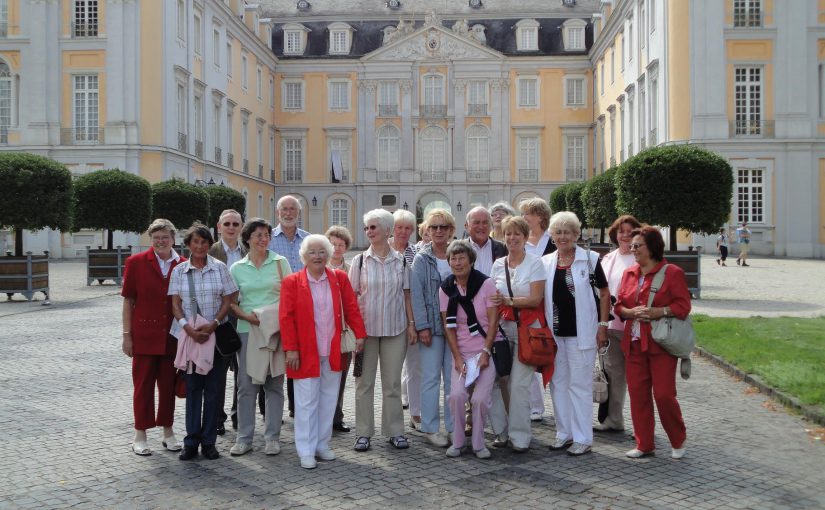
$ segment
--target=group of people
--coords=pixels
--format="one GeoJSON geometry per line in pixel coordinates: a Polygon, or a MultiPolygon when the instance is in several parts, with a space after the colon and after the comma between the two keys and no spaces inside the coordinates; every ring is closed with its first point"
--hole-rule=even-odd
{"type": "Polygon", "coordinates": [[[355,380],[355,451],[368,452],[376,435],[374,402],[377,373],[381,376],[381,433],[395,449],[408,449],[403,408],[409,407],[409,427],[422,433],[430,444],[446,448],[447,457],[460,457],[468,440],[476,457],[490,458],[483,431],[488,421],[495,436],[492,445],[526,453],[532,443],[531,420],[542,419],[544,388],[549,383],[557,433],[549,449],[577,456],[591,452],[594,431],[624,431],[623,406],[628,392],[636,446],[626,456],[636,458],[654,454],[654,402],[676,459],[684,455],[686,432],[675,390],[676,360],[652,339],[650,321],[666,316],[684,319],[690,311],[690,296],[682,269],[665,261],[661,232],[628,216],[620,216],[608,231],[616,249],[601,259],[597,253],[579,245],[582,224],[573,212],[552,213],[546,201],[536,198],[523,201],[518,213],[506,203],[474,208],[466,214],[466,239],[455,239],[457,223],[448,209],[429,209],[419,226],[410,211],[371,210],[362,219],[369,247],[348,262],[343,257],[353,244],[349,230],[334,225],[322,236],[297,228],[302,205],[292,196],[283,196],[277,203],[278,226],[256,217],[246,221],[234,210],[223,211],[217,226],[221,238],[215,241],[209,228],[196,222],[182,236],[191,258],[186,260],[172,249],[177,231],[167,219],[156,219],[147,231],[152,247],[127,259],[123,290],[123,352],[132,358],[135,426],[134,454],[151,455],[146,430],[163,426],[163,448],[180,452],[180,460],[220,457],[215,443],[230,416],[237,435],[229,454],[242,456],[252,450],[257,405],[264,416],[265,455],[277,455],[285,400],[294,419],[295,447],[303,469],[336,458],[329,445],[333,429],[348,433],[341,405],[351,366],[355,380]],[[526,326],[550,328],[555,342],[555,360],[535,367],[516,354],[526,326]],[[609,378],[608,415],[593,425],[593,368],[599,355],[609,378]],[[216,329],[226,322],[232,323],[243,345],[236,355],[223,356],[216,349],[216,329]],[[176,381],[186,387],[186,437],[179,442],[172,429],[176,381]],[[231,412],[225,413],[228,370],[235,376],[231,412]],[[650,306],[648,300],[654,275],[664,270],[666,275],[650,306]],[[416,230],[421,240],[415,245],[410,239],[416,230]]]}
{"type": "MultiPolygon", "coordinates": [[[[742,222],[740,227],[736,228],[736,241],[739,246],[739,254],[736,260],[738,266],[749,267],[747,260],[751,238],[751,231],[748,227],[747,222],[742,222]]],[[[729,251],[730,237],[725,228],[721,228],[718,235],[716,245],[719,256],[716,260],[718,265],[725,266],[729,251]]]]}

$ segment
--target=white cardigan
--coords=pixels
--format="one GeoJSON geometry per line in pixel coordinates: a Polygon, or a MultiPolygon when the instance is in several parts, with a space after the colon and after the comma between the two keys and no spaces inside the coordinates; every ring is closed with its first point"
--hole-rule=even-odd
{"type": "MultiPolygon", "coordinates": [[[[589,270],[587,262],[587,251],[577,246],[575,250],[575,255],[571,270],[574,284],[576,313],[576,327],[579,350],[595,349],[597,344],[596,338],[598,329],[599,316],[589,278],[589,270]]],[[[558,260],[558,250],[541,258],[546,271],[545,298],[545,313],[548,324],[553,324],[553,283],[558,260]]],[[[599,257],[598,253],[590,251],[591,264],[594,271],[599,257]]]]}

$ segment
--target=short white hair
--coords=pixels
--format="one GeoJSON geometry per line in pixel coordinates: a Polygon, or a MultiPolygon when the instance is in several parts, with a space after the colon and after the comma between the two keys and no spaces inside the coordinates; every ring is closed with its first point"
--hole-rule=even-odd
{"type": "Polygon", "coordinates": [[[332,244],[326,236],[318,234],[311,234],[304,238],[299,249],[299,255],[303,263],[307,264],[307,254],[311,245],[316,245],[320,244],[326,252],[326,258],[329,259],[334,251],[332,244]]]}
{"type": "Polygon", "coordinates": [[[299,211],[303,209],[300,201],[295,197],[291,195],[284,195],[277,201],[276,208],[278,210],[280,210],[282,205],[287,201],[291,200],[295,202],[299,211]]]}
{"type": "Polygon", "coordinates": [[[363,219],[364,226],[368,225],[370,221],[377,220],[379,226],[384,229],[387,234],[392,232],[394,225],[394,219],[392,214],[386,210],[381,208],[377,209],[374,209],[364,214],[363,219]]]}
{"type": "Polygon", "coordinates": [[[416,225],[416,220],[415,215],[411,212],[407,210],[403,209],[397,209],[393,214],[394,224],[406,223],[412,225],[414,228],[416,225]]]}
{"type": "Polygon", "coordinates": [[[516,216],[516,211],[512,206],[507,203],[502,201],[503,202],[498,202],[491,206],[490,205],[489,211],[491,215],[495,212],[500,210],[505,212],[508,216],[516,216]]]}
{"type": "Polygon", "coordinates": [[[578,234],[581,234],[581,222],[575,213],[568,211],[560,211],[551,216],[549,224],[549,228],[551,232],[558,227],[568,227],[578,234]]]}
{"type": "Polygon", "coordinates": [[[483,214],[487,219],[489,224],[492,225],[492,217],[489,210],[482,206],[476,206],[469,211],[466,215],[465,223],[469,224],[471,217],[477,214],[483,214]]]}

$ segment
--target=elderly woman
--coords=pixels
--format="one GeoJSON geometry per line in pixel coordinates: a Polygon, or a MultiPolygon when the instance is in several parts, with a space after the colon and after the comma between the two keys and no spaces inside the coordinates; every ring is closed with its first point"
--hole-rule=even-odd
{"type": "Polygon", "coordinates": [[[632,459],[655,454],[654,433],[655,423],[653,405],[654,400],[661,423],[672,446],[671,458],[680,459],[685,455],[686,429],[679,404],[676,397],[675,374],[678,359],[667,352],[652,338],[650,321],[664,317],[686,318],[691,310],[690,294],[683,270],[675,265],[668,265],[664,257],[664,241],[657,228],[646,225],[632,231],[631,249],[637,263],[625,271],[618,294],[615,312],[626,321],[621,344],[626,360],[627,380],[636,447],[625,454],[632,459]],[[647,306],[652,283],[657,273],[666,270],[663,283],[655,294],[652,306],[647,306]]]}
{"type": "Polygon", "coordinates": [[[232,304],[231,310],[238,318],[237,329],[243,346],[238,355],[238,432],[235,443],[230,450],[231,455],[243,455],[251,450],[255,427],[255,412],[256,396],[262,386],[265,393],[265,455],[277,455],[280,451],[279,439],[284,403],[284,358],[282,348],[271,339],[277,329],[278,308],[282,280],[292,272],[287,259],[269,250],[272,227],[265,219],[253,218],[245,223],[241,235],[242,242],[248,250],[247,255],[232,266],[230,272],[240,291],[239,302],[232,304]]]}
{"type": "MultiPolygon", "coordinates": [[[[325,235],[330,242],[333,248],[332,254],[329,259],[328,267],[332,269],[338,269],[348,273],[350,267],[344,258],[345,253],[349,250],[352,244],[352,235],[346,227],[336,225],[329,228],[325,235]]],[[[346,380],[352,360],[352,352],[342,353],[342,363],[340,373],[340,380],[338,398],[332,424],[334,430],[341,432],[350,432],[351,428],[344,422],[343,407],[343,402],[346,384],[346,380]]]]}
{"type": "Polygon", "coordinates": [[[431,237],[431,242],[423,246],[416,255],[413,262],[410,283],[415,326],[418,334],[421,376],[421,419],[420,430],[425,433],[429,442],[435,446],[446,447],[449,443],[447,437],[440,433],[440,413],[441,387],[442,379],[444,386],[444,425],[448,435],[453,429],[453,423],[447,399],[450,393],[450,380],[453,361],[451,352],[445,340],[443,325],[440,313],[439,290],[443,281],[452,274],[447,257],[447,248],[455,230],[455,220],[449,212],[443,209],[433,209],[428,212],[424,222],[431,237]]]}
{"type": "Polygon", "coordinates": [[[135,434],[132,449],[136,455],[152,455],[147,440],[146,430],[158,426],[164,427],[162,445],[169,451],[180,451],[183,444],[176,439],[172,426],[174,417],[175,397],[175,370],[173,365],[176,349],[176,340],[168,333],[172,320],[172,299],[167,295],[171,270],[183,260],[174,250],[175,226],[167,219],[155,219],[146,232],[151,242],[151,248],[126,260],[124,278],[121,293],[124,299],[122,308],[123,352],[132,359],[132,376],[134,388],[133,405],[135,434]],[[155,411],[155,386],[158,394],[158,407],[155,411]]]}
{"type": "Polygon", "coordinates": [[[530,232],[527,240],[526,247],[527,252],[541,257],[549,254],[555,251],[556,247],[553,243],[550,233],[548,230],[551,216],[551,210],[547,202],[540,198],[536,197],[522,201],[519,205],[519,209],[523,217],[530,227],[530,232]]]}
{"type": "MultiPolygon", "coordinates": [[[[416,338],[408,345],[402,372],[402,407],[409,407],[410,415],[410,427],[416,429],[420,427],[421,419],[421,380],[419,354],[419,347],[416,338]]],[[[393,213],[394,225],[393,236],[390,240],[390,244],[395,251],[403,253],[408,267],[412,266],[413,260],[418,248],[409,241],[416,228],[416,223],[414,214],[407,210],[399,209],[393,213]]]]}
{"type": "Polygon", "coordinates": [[[305,268],[287,277],[283,282],[279,313],[282,343],[286,356],[287,376],[293,379],[295,398],[295,444],[302,468],[311,469],[316,467],[315,457],[328,461],[335,460],[335,455],[329,447],[334,413],[341,379],[340,372],[342,368],[341,335],[345,322],[357,338],[356,349],[361,350],[366,333],[355,296],[346,273],[327,267],[333,248],[327,237],[313,234],[306,237],[298,251],[305,268]]]}
{"type": "MultiPolygon", "coordinates": [[[[624,430],[623,410],[627,386],[625,372],[625,360],[620,345],[624,332],[624,323],[618,316],[609,322],[608,333],[609,344],[603,356],[603,366],[608,378],[608,391],[609,395],[607,413],[602,422],[593,426],[594,430],[601,431],[620,431],[624,430]]],[[[631,234],[634,229],[640,227],[640,223],[632,215],[622,215],[615,220],[608,231],[611,242],[618,247],[603,257],[602,266],[608,281],[609,290],[612,297],[617,298],[619,289],[624,271],[635,264],[635,258],[631,251],[630,246],[632,238],[631,234]]]]}
{"type": "Polygon", "coordinates": [[[356,451],[367,451],[370,447],[370,438],[375,434],[374,417],[374,393],[377,370],[380,360],[383,399],[382,410],[382,433],[390,438],[391,444],[398,449],[409,448],[409,443],[404,434],[403,410],[401,400],[401,373],[408,343],[413,341],[416,335],[409,291],[409,266],[405,260],[404,255],[392,249],[388,241],[394,226],[394,219],[391,213],[382,209],[376,209],[366,213],[363,218],[365,233],[371,246],[353,259],[349,276],[358,297],[358,303],[368,335],[364,344],[362,373],[356,383],[356,429],[358,437],[354,447],[356,451]]]}
{"type": "MultiPolygon", "coordinates": [[[[528,223],[522,217],[509,217],[502,222],[505,242],[509,254],[494,262],[491,275],[498,292],[492,301],[497,305],[504,305],[501,322],[502,328],[508,339],[515,344],[512,351],[517,352],[518,330],[513,309],[518,309],[522,321],[529,321],[531,325],[543,312],[542,304],[546,276],[540,257],[526,253],[525,246],[529,231],[528,223]]],[[[514,451],[520,453],[528,451],[531,440],[531,386],[536,383],[536,367],[524,364],[514,355],[512,370],[509,377],[509,399],[508,424],[509,438],[514,451]]]]}
{"type": "Polygon", "coordinates": [[[204,457],[212,461],[220,456],[215,446],[219,405],[220,378],[224,375],[222,357],[215,349],[215,339],[213,335],[218,326],[226,319],[238,289],[224,263],[208,255],[213,240],[211,232],[205,225],[196,222],[185,233],[183,243],[190,251],[190,259],[176,266],[172,271],[168,293],[172,298],[172,308],[175,319],[170,332],[178,338],[177,354],[175,364],[177,368],[186,372],[186,434],[180,460],[190,460],[196,457],[200,445],[204,457]]]}
{"type": "Polygon", "coordinates": [[[416,249],[419,250],[425,245],[431,242],[429,231],[427,228],[426,221],[425,221],[418,225],[419,240],[416,244],[416,249]]]}
{"type": "MultiPolygon", "coordinates": [[[[453,365],[448,403],[454,421],[453,431],[464,431],[466,417],[464,412],[467,402],[471,403],[474,426],[472,433],[472,448],[478,458],[485,459],[491,456],[489,449],[485,446],[483,427],[492,403],[492,391],[496,376],[496,371],[491,359],[490,349],[497,336],[498,316],[498,306],[493,302],[497,291],[492,280],[473,267],[477,254],[468,240],[456,240],[449,244],[446,254],[452,273],[442,283],[439,290],[439,308],[446,327],[445,334],[453,359],[453,365]],[[468,387],[472,385],[472,397],[468,387]]],[[[454,433],[452,443],[445,454],[450,457],[460,457],[465,440],[464,434],[454,433]]]]}
{"type": "Polygon", "coordinates": [[[505,202],[499,202],[490,207],[489,211],[492,218],[493,226],[490,236],[495,240],[500,242],[504,242],[504,232],[502,226],[503,219],[517,215],[515,209],[505,202]]]}
{"type": "Polygon", "coordinates": [[[590,452],[593,438],[592,419],[592,378],[597,346],[601,347],[607,344],[607,329],[610,303],[608,285],[597,253],[588,252],[574,244],[580,235],[580,221],[573,212],[563,211],[554,214],[550,220],[550,232],[558,250],[542,259],[546,273],[545,298],[545,313],[548,323],[552,325],[558,349],[555,360],[555,369],[550,385],[557,431],[555,440],[549,449],[554,450],[567,449],[567,453],[576,457],[590,452]],[[595,282],[599,292],[598,304],[594,299],[590,278],[591,273],[595,273],[595,282]]]}

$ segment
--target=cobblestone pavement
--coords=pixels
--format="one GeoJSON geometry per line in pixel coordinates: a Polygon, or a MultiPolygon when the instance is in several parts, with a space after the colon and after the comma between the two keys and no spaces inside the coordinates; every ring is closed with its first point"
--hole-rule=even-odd
{"type": "MultiPolygon", "coordinates": [[[[493,448],[492,460],[480,460],[469,454],[451,460],[413,431],[411,449],[397,452],[381,437],[375,437],[370,453],[353,452],[354,433],[334,435],[331,446],[339,458],[312,471],[300,469],[294,447],[292,421],[287,417],[281,436],[282,454],[272,457],[264,456],[260,417],[253,452],[236,459],[227,453],[235,437],[231,429],[218,443],[221,459],[180,462],[175,454],[161,450],[159,429],[150,431],[151,457],[138,457],[131,453],[131,385],[129,360],[119,351],[120,303],[116,286],[86,287],[81,263],[58,263],[52,265],[53,305],[0,302],[0,428],[3,432],[0,508],[247,508],[579,508],[825,508],[825,447],[805,433],[810,424],[788,413],[702,359],[694,360],[692,380],[677,383],[688,431],[688,455],[680,461],[670,460],[666,436],[657,428],[658,457],[633,461],[623,456],[634,444],[627,434],[597,434],[592,454],[577,458],[547,451],[554,431],[550,415],[533,427],[534,437],[530,452],[521,455],[493,448]]],[[[178,400],[175,429],[183,437],[183,400],[178,400]]],[[[352,384],[346,398],[346,417],[352,423],[354,406],[352,384]]],[[[708,297],[730,298],[723,284],[708,297]]],[[[704,261],[706,273],[714,274],[717,267],[713,260],[704,261]]],[[[823,262],[787,261],[823,267],[823,262]]],[[[746,270],[729,266],[730,273],[746,270]]],[[[716,275],[705,278],[710,287],[716,275]]],[[[771,260],[773,270],[782,265],[771,260]]]]}

